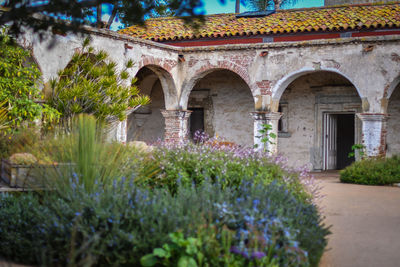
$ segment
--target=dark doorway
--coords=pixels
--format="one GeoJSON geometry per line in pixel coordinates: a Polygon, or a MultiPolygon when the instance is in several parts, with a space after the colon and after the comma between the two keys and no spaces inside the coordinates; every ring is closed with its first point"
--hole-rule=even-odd
{"type": "Polygon", "coordinates": [[[338,114],[337,117],[337,169],[343,169],[355,161],[355,157],[348,157],[349,153],[352,152],[352,147],[355,142],[355,114],[338,114]]]}
{"type": "Polygon", "coordinates": [[[192,111],[192,113],[190,116],[190,134],[191,138],[193,138],[196,131],[199,131],[204,132],[204,108],[189,108],[190,111],[192,111]]]}

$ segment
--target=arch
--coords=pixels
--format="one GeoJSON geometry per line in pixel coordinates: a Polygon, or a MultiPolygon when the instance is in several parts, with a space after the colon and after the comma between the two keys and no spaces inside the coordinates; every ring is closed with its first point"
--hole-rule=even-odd
{"type": "Polygon", "coordinates": [[[334,68],[323,68],[319,69],[309,68],[303,68],[303,69],[293,72],[285,76],[277,82],[273,88],[272,93],[272,99],[276,101],[279,101],[282,95],[288,86],[294,81],[298,78],[307,74],[315,73],[320,72],[332,72],[338,74],[343,77],[347,79],[356,89],[357,92],[361,99],[363,96],[360,91],[358,87],[349,77],[341,72],[334,68]]]}
{"type": "Polygon", "coordinates": [[[389,86],[386,91],[387,99],[391,99],[390,98],[395,90],[400,84],[400,76],[399,76],[393,80],[393,81],[389,86]]]}
{"type": "Polygon", "coordinates": [[[398,133],[400,129],[400,76],[396,77],[392,83],[388,86],[385,92],[387,103],[386,101],[387,107],[386,112],[389,116],[386,124],[387,130],[386,140],[387,156],[392,156],[400,153],[400,139],[398,133]]]}
{"type": "Polygon", "coordinates": [[[169,71],[162,67],[151,63],[145,64],[144,65],[143,62],[139,65],[141,66],[136,73],[135,76],[142,70],[146,68],[150,70],[156,74],[161,83],[165,99],[165,105],[166,109],[177,109],[177,99],[178,99],[176,86],[172,75],[169,71]]]}
{"type": "Polygon", "coordinates": [[[238,76],[245,82],[249,89],[252,95],[254,101],[254,91],[250,84],[250,79],[248,74],[239,67],[228,64],[220,63],[221,66],[215,66],[209,67],[205,66],[196,71],[194,75],[183,82],[181,94],[179,100],[179,105],[182,109],[186,109],[187,107],[190,94],[197,83],[199,81],[209,74],[210,74],[216,71],[225,70],[229,71],[238,76]]]}

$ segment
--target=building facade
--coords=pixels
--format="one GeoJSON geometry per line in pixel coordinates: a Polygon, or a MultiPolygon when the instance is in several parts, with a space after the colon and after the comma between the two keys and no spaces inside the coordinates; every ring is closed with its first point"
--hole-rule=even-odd
{"type": "MultiPolygon", "coordinates": [[[[180,142],[190,138],[196,130],[201,130],[226,141],[250,147],[257,143],[262,148],[259,131],[265,123],[272,125],[272,130],[278,137],[275,142],[266,145],[269,152],[284,154],[292,166],[308,164],[315,170],[341,169],[352,161],[347,156],[353,144],[364,144],[368,156],[400,154],[400,137],[397,133],[400,125],[400,4],[396,3],[280,11],[268,16],[238,16],[234,14],[213,15],[205,18],[205,23],[197,30],[186,25],[179,18],[162,18],[147,21],[147,28],[133,26],[117,33],[87,28],[86,32],[92,36],[94,47],[108,51],[112,59],[118,62],[121,68],[126,60],[131,59],[136,63],[131,75],[138,77],[138,87],[152,98],[151,104],[136,111],[116,127],[115,137],[122,141],[141,140],[151,143],[161,139],[174,142],[180,142]]],[[[26,35],[20,43],[31,49],[42,71],[45,82],[56,75],[57,71],[67,65],[73,53],[80,45],[82,37],[73,35],[67,36],[56,35],[52,50],[47,50],[48,44],[36,40],[34,36],[26,35]]]]}

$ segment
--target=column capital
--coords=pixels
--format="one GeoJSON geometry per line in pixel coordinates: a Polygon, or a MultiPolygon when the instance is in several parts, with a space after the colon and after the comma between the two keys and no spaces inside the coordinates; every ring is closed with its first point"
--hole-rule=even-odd
{"type": "Polygon", "coordinates": [[[252,117],[253,115],[254,120],[271,121],[277,121],[281,118],[282,114],[283,113],[275,112],[261,111],[257,111],[255,112],[251,112],[252,117]]]}
{"type": "Polygon", "coordinates": [[[188,110],[161,110],[162,115],[166,118],[174,117],[178,117],[183,119],[186,118],[190,117],[192,111],[188,110]]]}
{"type": "Polygon", "coordinates": [[[388,118],[388,114],[380,113],[358,113],[356,114],[359,119],[364,122],[365,121],[369,121],[374,122],[372,121],[379,122],[383,122],[387,120],[388,118]]]}

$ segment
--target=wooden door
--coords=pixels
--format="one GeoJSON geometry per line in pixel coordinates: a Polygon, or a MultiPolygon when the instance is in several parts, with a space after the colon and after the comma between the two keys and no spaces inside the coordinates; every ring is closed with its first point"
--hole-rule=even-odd
{"type": "Polygon", "coordinates": [[[333,170],[337,168],[337,115],[333,114],[326,113],[325,115],[324,113],[324,165],[324,170],[333,170]]]}

